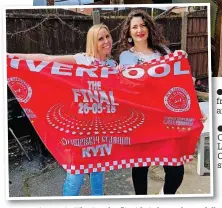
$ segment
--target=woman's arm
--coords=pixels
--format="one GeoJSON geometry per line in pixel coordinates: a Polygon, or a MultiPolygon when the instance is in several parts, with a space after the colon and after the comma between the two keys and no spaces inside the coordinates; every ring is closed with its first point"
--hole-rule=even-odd
{"type": "Polygon", "coordinates": [[[10,55],[13,55],[19,58],[24,59],[30,60],[43,61],[56,62],[70,64],[76,64],[76,63],[75,59],[73,55],[54,55],[38,54],[24,54],[17,53],[13,54],[10,55]]]}

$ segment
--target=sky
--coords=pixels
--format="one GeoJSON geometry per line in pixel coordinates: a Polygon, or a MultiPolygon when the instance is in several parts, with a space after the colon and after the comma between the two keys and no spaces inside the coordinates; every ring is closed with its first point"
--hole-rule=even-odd
{"type": "MultiPolygon", "coordinates": [[[[93,0],[67,0],[65,1],[59,2],[55,2],[56,7],[57,6],[62,5],[79,5],[79,1],[82,3],[80,4],[87,4],[92,3],[95,1],[93,0]]],[[[46,0],[33,0],[33,5],[36,6],[46,6],[46,0]]],[[[171,8],[171,6],[169,7],[162,7],[163,10],[167,10],[167,9],[171,8]]],[[[147,5],[147,7],[154,7],[155,9],[155,5],[147,5]]],[[[58,0],[54,0],[56,1],[58,0]]]]}

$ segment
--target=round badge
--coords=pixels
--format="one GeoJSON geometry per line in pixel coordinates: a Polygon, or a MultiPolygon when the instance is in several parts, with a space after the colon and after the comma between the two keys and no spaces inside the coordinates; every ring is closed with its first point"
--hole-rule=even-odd
{"type": "Polygon", "coordinates": [[[175,88],[171,88],[167,93],[164,98],[164,103],[166,107],[170,110],[174,112],[185,112],[189,110],[190,109],[191,101],[190,97],[188,93],[185,89],[178,87],[173,87],[175,88]]]}
{"type": "Polygon", "coordinates": [[[16,77],[10,77],[12,78],[8,78],[8,84],[10,88],[19,102],[27,103],[30,99],[32,95],[32,89],[30,85],[25,82],[25,81],[20,78],[16,77]]]}

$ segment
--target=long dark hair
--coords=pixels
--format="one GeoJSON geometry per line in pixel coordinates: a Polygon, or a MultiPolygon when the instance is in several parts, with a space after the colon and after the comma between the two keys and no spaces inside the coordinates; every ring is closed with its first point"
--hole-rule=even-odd
{"type": "Polygon", "coordinates": [[[119,49],[119,53],[132,47],[134,44],[133,39],[131,43],[128,42],[128,38],[130,37],[130,26],[131,20],[135,17],[141,17],[149,31],[148,41],[148,45],[154,52],[158,51],[161,55],[166,55],[167,53],[166,49],[163,46],[168,43],[167,42],[160,32],[157,28],[154,22],[148,14],[143,10],[141,10],[137,9],[139,10],[134,10],[129,13],[123,25],[120,36],[120,41],[119,39],[120,44],[119,49]]]}

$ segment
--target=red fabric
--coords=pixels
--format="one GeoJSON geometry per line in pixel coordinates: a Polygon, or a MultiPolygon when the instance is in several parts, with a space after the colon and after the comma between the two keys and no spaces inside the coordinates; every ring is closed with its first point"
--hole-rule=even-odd
{"type": "Polygon", "coordinates": [[[8,84],[32,123],[40,138],[58,162],[69,172],[74,174],[125,168],[136,166],[159,165],[180,165],[191,160],[195,150],[198,139],[203,127],[200,121],[201,115],[193,84],[188,61],[185,53],[179,52],[164,56],[157,60],[135,66],[118,73],[115,69],[99,66],[67,65],[49,62],[21,60],[15,57],[7,57],[8,71],[8,84]],[[88,70],[82,73],[81,68],[88,70]],[[89,96],[91,92],[91,101],[89,96]]]}

